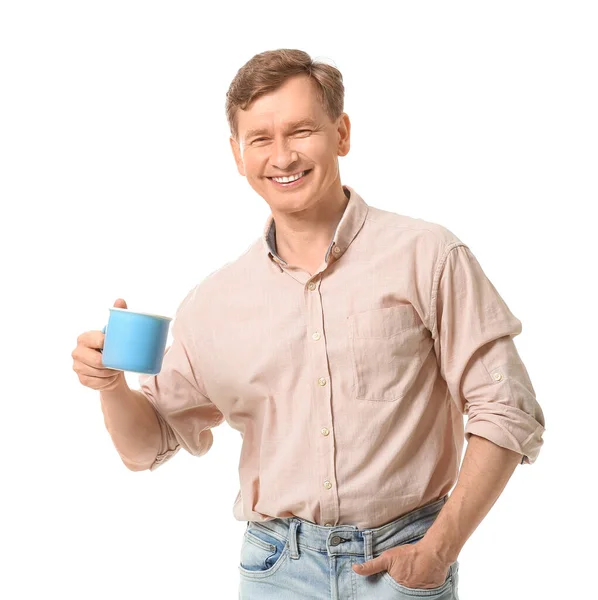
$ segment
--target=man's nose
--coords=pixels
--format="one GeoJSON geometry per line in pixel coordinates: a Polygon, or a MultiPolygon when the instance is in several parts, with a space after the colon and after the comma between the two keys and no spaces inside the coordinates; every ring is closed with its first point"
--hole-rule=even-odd
{"type": "Polygon", "coordinates": [[[298,161],[298,153],[293,149],[291,144],[286,140],[282,140],[280,141],[275,141],[272,146],[272,150],[271,161],[273,168],[283,171],[287,170],[292,164],[298,161]]]}

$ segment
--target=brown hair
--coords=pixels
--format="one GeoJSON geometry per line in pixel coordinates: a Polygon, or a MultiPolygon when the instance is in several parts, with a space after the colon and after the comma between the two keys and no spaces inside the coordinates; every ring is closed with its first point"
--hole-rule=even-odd
{"type": "Polygon", "coordinates": [[[336,67],[312,59],[306,52],[295,49],[277,49],[254,55],[244,66],[240,68],[231,83],[226,95],[226,115],[232,136],[236,141],[238,137],[236,114],[238,109],[246,110],[254,100],[281,87],[286,80],[294,76],[305,74],[315,82],[317,96],[325,112],[333,122],[342,114],[344,105],[344,87],[341,73],[336,67]]]}

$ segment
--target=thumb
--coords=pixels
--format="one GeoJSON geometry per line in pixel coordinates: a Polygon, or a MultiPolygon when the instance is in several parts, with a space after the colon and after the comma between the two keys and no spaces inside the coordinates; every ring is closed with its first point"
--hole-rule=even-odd
{"type": "Polygon", "coordinates": [[[353,565],[353,570],[357,573],[361,575],[371,575],[386,570],[387,565],[386,562],[386,558],[384,554],[381,555],[373,559],[360,564],[353,565]]]}
{"type": "Polygon", "coordinates": [[[113,306],[118,308],[122,308],[126,309],[128,308],[125,300],[121,298],[118,298],[115,302],[113,306]]]}

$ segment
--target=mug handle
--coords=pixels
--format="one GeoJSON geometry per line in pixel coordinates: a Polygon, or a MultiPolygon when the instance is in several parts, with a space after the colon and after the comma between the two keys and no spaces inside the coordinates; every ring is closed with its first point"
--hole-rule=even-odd
{"type": "MultiPolygon", "coordinates": [[[[102,330],[102,334],[103,333],[105,334],[107,327],[107,325],[105,325],[102,330]]],[[[99,349],[99,352],[101,353],[104,351],[101,349],[99,349]]]]}

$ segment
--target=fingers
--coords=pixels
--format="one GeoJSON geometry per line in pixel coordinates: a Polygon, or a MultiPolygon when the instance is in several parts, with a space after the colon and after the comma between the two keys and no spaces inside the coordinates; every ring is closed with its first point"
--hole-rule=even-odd
{"type": "Polygon", "coordinates": [[[80,382],[85,386],[97,390],[104,390],[113,389],[116,385],[120,385],[124,376],[122,371],[104,367],[102,363],[103,356],[100,351],[104,346],[105,334],[101,331],[93,330],[82,333],[77,339],[77,345],[71,354],[73,361],[73,370],[76,372],[80,382]]]}
{"type": "Polygon", "coordinates": [[[99,377],[84,375],[79,375],[79,379],[81,384],[89,388],[99,391],[103,391],[113,389],[115,388],[115,383],[118,379],[122,372],[111,371],[114,373],[118,373],[118,375],[114,375],[111,377],[99,377]]]}
{"type": "Polygon", "coordinates": [[[372,575],[387,569],[387,555],[383,553],[377,557],[364,562],[359,564],[353,565],[353,570],[361,575],[372,575]]]}
{"type": "Polygon", "coordinates": [[[90,367],[93,367],[99,369],[104,369],[102,362],[102,355],[99,351],[81,344],[79,344],[72,353],[72,358],[90,367]]]}
{"type": "Polygon", "coordinates": [[[75,370],[81,378],[85,378],[94,379],[100,380],[108,378],[114,378],[118,371],[110,369],[103,369],[99,370],[89,366],[82,363],[77,364],[79,365],[73,365],[73,370],[75,370]]]}
{"type": "Polygon", "coordinates": [[[73,369],[81,375],[99,377],[113,377],[117,371],[105,368],[102,363],[102,354],[98,351],[80,344],[79,344],[72,354],[74,360],[73,369]]]}
{"type": "Polygon", "coordinates": [[[103,349],[105,337],[105,334],[100,330],[93,330],[82,333],[77,339],[77,344],[88,348],[97,349],[103,349]]]}

